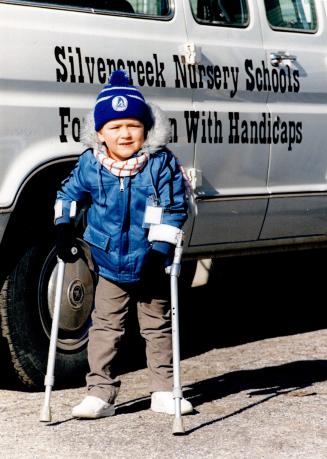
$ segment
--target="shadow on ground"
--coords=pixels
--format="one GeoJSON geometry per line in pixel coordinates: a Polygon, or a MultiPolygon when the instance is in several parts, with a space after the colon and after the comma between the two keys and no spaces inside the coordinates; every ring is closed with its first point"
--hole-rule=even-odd
{"type": "Polygon", "coordinates": [[[282,392],[284,393],[290,390],[301,389],[308,387],[317,382],[323,381],[327,380],[327,360],[309,360],[307,361],[296,361],[281,365],[256,369],[235,371],[197,382],[188,386],[184,393],[192,402],[195,407],[204,403],[222,398],[232,394],[244,391],[248,391],[249,397],[278,394],[282,392]]]}
{"type": "MultiPolygon", "coordinates": [[[[304,361],[296,361],[280,365],[256,369],[234,371],[204,380],[198,381],[183,388],[183,395],[192,402],[195,409],[193,415],[198,414],[197,407],[205,403],[221,399],[230,395],[246,391],[250,402],[235,410],[199,425],[185,432],[189,434],[204,427],[217,423],[251,409],[281,395],[308,396],[316,395],[315,390],[302,390],[317,382],[327,380],[327,360],[306,360],[304,361]]],[[[150,408],[150,395],[126,401],[116,405],[116,415],[121,415],[139,412],[150,408]]],[[[55,426],[73,420],[73,417],[66,420],[49,424],[55,426]]]]}
{"type": "Polygon", "coordinates": [[[184,395],[191,400],[195,408],[203,403],[213,401],[227,396],[231,394],[244,391],[248,391],[247,395],[250,399],[250,403],[234,411],[201,424],[186,432],[187,435],[201,428],[223,421],[228,418],[232,417],[282,395],[305,396],[317,395],[314,391],[303,390],[315,383],[327,380],[327,360],[314,360],[312,361],[297,361],[277,366],[262,368],[254,370],[247,370],[231,372],[221,376],[199,381],[191,385],[184,391],[184,395]]]}
{"type": "MultiPolygon", "coordinates": [[[[247,391],[248,397],[252,399],[250,403],[244,407],[223,417],[213,420],[216,422],[246,410],[280,395],[310,387],[314,383],[327,380],[327,360],[309,360],[307,361],[296,361],[281,365],[256,369],[235,371],[193,383],[184,388],[183,395],[191,401],[195,409],[202,404],[227,397],[229,395],[247,391]]],[[[144,410],[150,407],[150,397],[143,397],[120,404],[117,408],[116,414],[124,414],[144,410]]],[[[306,391],[299,394],[303,396],[315,395],[315,392],[306,391]]]]}

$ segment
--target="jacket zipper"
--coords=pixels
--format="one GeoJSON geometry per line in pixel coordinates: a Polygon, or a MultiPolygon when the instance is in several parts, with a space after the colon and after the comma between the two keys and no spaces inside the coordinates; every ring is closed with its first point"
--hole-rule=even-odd
{"type": "MultiPolygon", "coordinates": [[[[126,192],[123,191],[125,190],[124,177],[119,177],[120,187],[120,192],[124,192],[124,193],[120,195],[122,203],[121,211],[122,211],[121,233],[120,236],[120,246],[119,269],[119,273],[121,273],[124,266],[122,263],[122,258],[127,256],[126,249],[126,230],[125,226],[127,221],[129,205],[129,190],[126,192]]],[[[127,185],[128,188],[130,186],[130,182],[128,180],[127,185]]]]}

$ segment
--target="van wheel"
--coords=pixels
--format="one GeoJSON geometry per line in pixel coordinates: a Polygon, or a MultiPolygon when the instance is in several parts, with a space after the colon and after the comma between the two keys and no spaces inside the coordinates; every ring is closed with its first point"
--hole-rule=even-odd
{"type": "MultiPolygon", "coordinates": [[[[11,356],[16,373],[23,384],[28,388],[39,389],[43,387],[46,370],[52,319],[57,270],[57,262],[54,250],[44,245],[40,245],[31,248],[24,254],[8,277],[3,287],[0,297],[1,324],[3,336],[7,339],[11,356]]],[[[91,311],[93,306],[94,288],[93,278],[86,262],[81,259],[76,262],[66,265],[61,311],[59,324],[55,370],[55,386],[64,387],[81,385],[88,367],[87,363],[86,348],[91,311]]]]}

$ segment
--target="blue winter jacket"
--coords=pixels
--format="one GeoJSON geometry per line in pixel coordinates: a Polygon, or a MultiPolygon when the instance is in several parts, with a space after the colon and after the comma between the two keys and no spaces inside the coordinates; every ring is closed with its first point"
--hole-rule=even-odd
{"type": "Polygon", "coordinates": [[[63,213],[61,217],[56,219],[56,224],[69,222],[69,210],[71,201],[83,201],[88,195],[92,198],[87,217],[87,226],[83,236],[90,246],[93,259],[100,275],[108,279],[119,282],[138,282],[147,255],[152,246],[153,250],[166,251],[166,246],[159,242],[153,242],[151,246],[148,240],[148,229],[144,224],[144,214],[147,203],[158,197],[158,205],[164,208],[162,223],[181,228],[187,217],[187,207],[185,195],[184,180],[179,166],[173,154],[168,149],[163,149],[151,154],[145,167],[135,175],[121,179],[110,172],[94,157],[92,149],[88,149],[81,156],[70,176],[62,184],[62,188],[57,195],[57,199],[63,200],[63,213]]]}

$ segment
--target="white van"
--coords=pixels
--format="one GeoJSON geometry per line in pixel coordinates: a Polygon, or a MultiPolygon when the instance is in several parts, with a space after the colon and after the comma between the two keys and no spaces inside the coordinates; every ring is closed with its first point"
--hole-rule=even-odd
{"type": "MultiPolygon", "coordinates": [[[[327,220],[327,143],[324,135],[327,124],[327,59],[326,1],[320,0],[80,0],[48,1],[0,0],[0,181],[1,321],[3,336],[7,339],[15,368],[22,381],[29,387],[43,386],[52,313],[56,260],[53,245],[53,208],[56,191],[83,149],[81,142],[81,126],[86,115],[93,106],[96,96],[113,69],[124,68],[134,84],[140,87],[147,99],[155,101],[168,113],[172,127],[171,147],[188,172],[196,195],[197,211],[188,222],[184,257],[201,258],[235,252],[326,243],[327,220]]],[[[85,263],[81,261],[69,266],[65,284],[66,294],[60,323],[57,370],[59,381],[72,383],[85,373],[85,350],[93,298],[93,277],[85,263]]]]}

